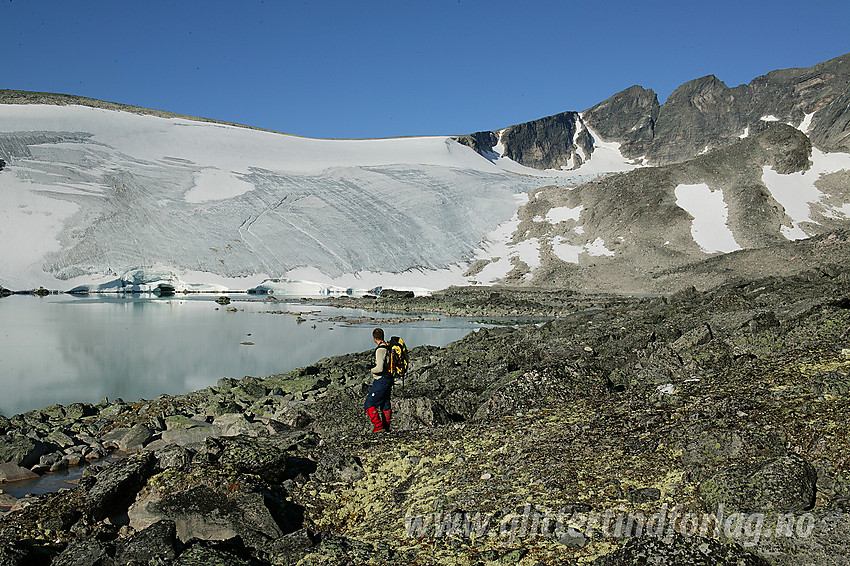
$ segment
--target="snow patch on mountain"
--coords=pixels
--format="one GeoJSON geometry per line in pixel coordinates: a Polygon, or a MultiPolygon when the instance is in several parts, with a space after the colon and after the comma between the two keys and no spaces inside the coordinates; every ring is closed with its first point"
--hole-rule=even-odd
{"type": "Polygon", "coordinates": [[[576,122],[576,131],[573,138],[577,153],[582,161],[581,166],[574,169],[574,162],[572,157],[567,165],[563,165],[560,169],[549,169],[541,170],[523,165],[505,156],[506,149],[502,140],[505,129],[496,132],[497,142],[490,151],[484,153],[484,157],[501,170],[522,175],[537,177],[548,177],[557,179],[559,183],[567,182],[576,185],[606,173],[629,171],[643,165],[640,160],[636,162],[625,157],[620,150],[621,144],[617,142],[606,142],[590,127],[579,116],[576,122]],[[593,150],[590,156],[586,155],[578,142],[579,135],[585,128],[593,140],[593,150]]]}
{"type": "MultiPolygon", "coordinates": [[[[579,142],[579,136],[585,126],[582,119],[576,119],[576,128],[573,137],[573,143],[576,152],[582,161],[582,164],[588,160],[588,156],[586,155],[584,150],[579,142]]],[[[574,166],[571,157],[571,162],[568,168],[572,170],[574,166]]]]}
{"type": "Polygon", "coordinates": [[[584,207],[580,205],[576,207],[561,206],[563,207],[554,207],[549,210],[544,219],[551,224],[556,224],[560,222],[564,222],[569,220],[578,221],[580,217],[581,213],[584,207]]]}
{"type": "Polygon", "coordinates": [[[823,201],[825,195],[814,184],[824,175],[843,170],[850,170],[850,154],[842,153],[825,153],[813,147],[811,161],[812,165],[808,170],[785,175],[778,173],[772,168],[768,166],[763,167],[762,181],[776,201],[780,203],[791,220],[791,225],[784,225],[781,230],[783,235],[789,240],[805,239],[810,236],[805,229],[805,223],[818,223],[812,217],[812,210],[815,205],[834,217],[850,218],[847,203],[837,207],[829,205],[823,201]]]}
{"type": "Polygon", "coordinates": [[[811,126],[812,120],[816,112],[808,113],[804,116],[804,118],[796,128],[806,134],[809,134],[811,130],[811,126]]]}
{"type": "MultiPolygon", "coordinates": [[[[521,222],[516,212],[511,219],[502,223],[494,230],[487,234],[482,245],[475,256],[475,260],[488,263],[474,275],[465,277],[464,284],[479,284],[488,285],[500,282],[517,269],[523,272],[522,279],[529,280],[532,276],[531,271],[538,268],[541,264],[540,249],[540,241],[536,238],[516,239],[515,235],[521,222]]],[[[529,202],[529,194],[523,194],[516,197],[517,210],[529,202]]]]}
{"type": "MultiPolygon", "coordinates": [[[[571,244],[563,237],[559,235],[552,239],[552,245],[553,253],[561,260],[568,263],[578,264],[580,256],[583,254],[590,256],[614,256],[616,253],[606,247],[603,238],[598,237],[592,242],[582,245],[577,245],[571,244]]],[[[576,227],[576,233],[583,233],[578,231],[580,227],[576,227]]]]}
{"type": "Polygon", "coordinates": [[[691,232],[694,240],[706,254],[719,252],[726,253],[741,249],[728,225],[728,208],[723,199],[723,190],[712,191],[706,183],[700,183],[691,185],[681,184],[675,188],[676,204],[693,217],[691,232]]]}
{"type": "Polygon", "coordinates": [[[491,149],[496,153],[497,157],[503,157],[505,153],[506,149],[503,142],[502,137],[506,129],[502,129],[497,132],[497,141],[496,145],[491,149]]]}
{"type": "Polygon", "coordinates": [[[593,151],[589,159],[584,162],[578,169],[572,171],[573,174],[588,175],[596,175],[605,173],[630,171],[640,166],[624,156],[620,150],[621,144],[618,142],[606,142],[588,125],[582,121],[581,122],[593,139],[593,151]]]}

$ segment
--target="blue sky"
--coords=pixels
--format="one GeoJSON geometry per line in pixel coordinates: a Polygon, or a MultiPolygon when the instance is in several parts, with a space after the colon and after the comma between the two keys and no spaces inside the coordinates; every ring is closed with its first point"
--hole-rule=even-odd
{"type": "Polygon", "coordinates": [[[594,1],[574,2],[440,1],[195,1],[165,2],[0,0],[0,88],[66,93],[256,126],[310,137],[353,138],[456,134],[497,128],[569,110],[583,110],[636,83],[656,91],[661,102],[681,83],[712,73],[732,87],[778,68],[810,66],[850,51],[850,4],[847,0],[773,1],[594,1]]]}

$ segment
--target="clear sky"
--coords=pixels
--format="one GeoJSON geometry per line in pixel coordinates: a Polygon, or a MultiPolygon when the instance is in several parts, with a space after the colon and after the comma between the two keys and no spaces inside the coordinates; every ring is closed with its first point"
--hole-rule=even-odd
{"type": "Polygon", "coordinates": [[[0,0],[0,88],[66,93],[256,126],[309,137],[354,138],[457,134],[494,129],[569,110],[583,110],[636,83],[656,91],[661,102],[681,83],[712,73],[732,87],[778,68],[807,67],[850,51],[850,0],[580,1],[359,1],[126,1],[0,0]]]}

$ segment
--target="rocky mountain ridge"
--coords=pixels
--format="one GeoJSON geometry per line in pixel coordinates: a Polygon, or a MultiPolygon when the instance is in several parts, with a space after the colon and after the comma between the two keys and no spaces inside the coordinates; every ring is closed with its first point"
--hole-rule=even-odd
{"type": "MultiPolygon", "coordinates": [[[[592,140],[573,140],[572,135],[584,126],[590,128],[606,141],[619,142],[624,156],[654,165],[662,165],[690,159],[705,151],[728,146],[744,136],[758,133],[774,121],[804,126],[817,147],[825,151],[850,151],[850,53],[810,67],[776,70],[754,79],[748,84],[731,88],[713,75],[695,79],[679,86],[662,105],[652,90],[635,85],[580,113],[570,111],[504,129],[502,143],[504,147],[503,155],[532,168],[576,168],[592,154],[592,140]]],[[[485,155],[499,142],[498,132],[485,132],[458,137],[458,141],[485,155]]]]}

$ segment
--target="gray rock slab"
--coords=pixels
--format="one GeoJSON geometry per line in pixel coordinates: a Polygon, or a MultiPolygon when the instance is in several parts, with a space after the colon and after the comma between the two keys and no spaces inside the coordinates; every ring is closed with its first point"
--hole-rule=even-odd
{"type": "Polygon", "coordinates": [[[8,462],[0,465],[0,482],[11,482],[30,479],[34,479],[40,477],[30,470],[22,467],[12,462],[8,462]]]}
{"type": "Polygon", "coordinates": [[[233,496],[206,486],[200,485],[189,489],[164,495],[151,492],[141,496],[128,511],[130,526],[140,530],[164,519],[175,522],[177,535],[179,541],[186,542],[194,538],[211,541],[223,541],[239,536],[247,546],[257,547],[284,534],[265,504],[263,495],[257,492],[233,496]]]}
{"type": "Polygon", "coordinates": [[[203,423],[203,425],[199,425],[188,428],[174,428],[163,431],[161,435],[161,439],[165,445],[175,445],[186,446],[203,443],[208,438],[216,438],[222,435],[221,427],[215,426],[208,423],[203,423]]]}
{"type": "Polygon", "coordinates": [[[97,474],[95,482],[86,495],[85,502],[86,510],[96,520],[106,518],[127,508],[146,481],[152,474],[156,460],[153,453],[145,452],[104,466],[97,474]]]}
{"type": "Polygon", "coordinates": [[[130,428],[117,428],[107,433],[101,437],[101,441],[108,446],[112,442],[119,449],[128,453],[138,453],[149,442],[153,435],[153,431],[144,424],[137,424],[130,428]]]}
{"type": "Polygon", "coordinates": [[[214,418],[212,425],[220,427],[222,436],[236,436],[244,434],[251,436],[257,436],[267,428],[262,423],[252,422],[243,413],[227,413],[214,418]]]}
{"type": "Polygon", "coordinates": [[[447,411],[437,402],[432,399],[424,397],[419,398],[399,399],[393,401],[393,416],[392,427],[396,430],[412,430],[425,426],[427,427],[451,423],[451,418],[447,411]]]}

